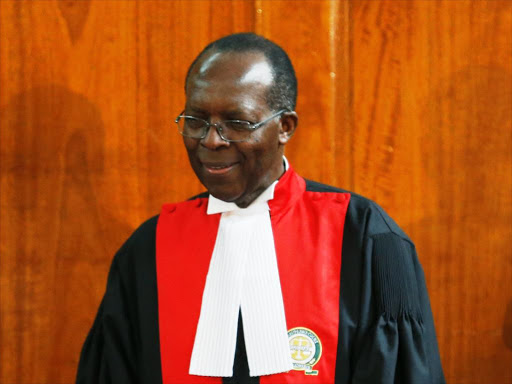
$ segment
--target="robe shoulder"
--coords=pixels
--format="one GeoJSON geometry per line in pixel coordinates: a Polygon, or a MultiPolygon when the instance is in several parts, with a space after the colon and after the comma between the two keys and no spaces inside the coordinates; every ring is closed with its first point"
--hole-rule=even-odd
{"type": "Polygon", "coordinates": [[[348,208],[347,217],[349,224],[355,223],[358,230],[366,237],[382,233],[393,233],[397,236],[407,241],[413,243],[406,234],[388,214],[377,203],[372,200],[350,191],[306,179],[306,191],[330,193],[345,193],[350,194],[350,203],[348,208]]]}
{"type": "Polygon", "coordinates": [[[137,228],[134,231],[124,243],[116,254],[114,258],[121,258],[131,256],[133,256],[134,251],[137,251],[150,249],[154,249],[155,243],[156,229],[159,215],[155,215],[144,222],[137,228]]]}
{"type": "Polygon", "coordinates": [[[352,192],[312,181],[306,179],[306,191],[327,193],[350,193],[350,201],[347,211],[343,235],[342,264],[340,283],[340,338],[336,368],[336,384],[391,384],[400,383],[423,384],[440,384],[445,383],[439,355],[432,314],[424,276],[413,242],[388,214],[375,202],[352,192]]]}

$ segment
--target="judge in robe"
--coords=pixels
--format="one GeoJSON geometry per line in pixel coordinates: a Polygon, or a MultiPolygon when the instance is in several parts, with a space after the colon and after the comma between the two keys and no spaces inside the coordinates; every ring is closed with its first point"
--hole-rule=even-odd
{"type": "Polygon", "coordinates": [[[186,104],[176,120],[194,172],[208,191],[188,200],[164,205],[159,215],[143,223],[124,244],[113,259],[104,296],[81,353],[77,376],[78,384],[236,383],[437,384],[444,383],[425,279],[412,241],[377,204],[357,194],[301,178],[284,157],[284,148],[297,127],[298,117],[296,112],[297,82],[292,64],[284,50],[272,42],[251,32],[227,36],[208,45],[192,63],[185,80],[186,104]]]}

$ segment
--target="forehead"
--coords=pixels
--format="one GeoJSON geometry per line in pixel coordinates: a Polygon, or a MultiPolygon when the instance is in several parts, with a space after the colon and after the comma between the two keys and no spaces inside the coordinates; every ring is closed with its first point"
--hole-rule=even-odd
{"type": "Polygon", "coordinates": [[[273,84],[274,76],[271,67],[262,52],[213,52],[207,54],[196,63],[192,69],[189,78],[186,91],[187,97],[187,106],[211,110],[231,108],[256,109],[266,108],[266,98],[269,87],[273,84]]]}

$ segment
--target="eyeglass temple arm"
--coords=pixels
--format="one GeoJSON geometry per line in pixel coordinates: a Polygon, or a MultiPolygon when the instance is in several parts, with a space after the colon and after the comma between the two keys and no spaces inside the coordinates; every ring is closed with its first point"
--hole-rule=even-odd
{"type": "Polygon", "coordinates": [[[253,130],[258,128],[265,124],[269,121],[282,114],[286,112],[292,112],[288,109],[283,109],[272,115],[266,119],[258,123],[254,124],[251,128],[253,130]]]}

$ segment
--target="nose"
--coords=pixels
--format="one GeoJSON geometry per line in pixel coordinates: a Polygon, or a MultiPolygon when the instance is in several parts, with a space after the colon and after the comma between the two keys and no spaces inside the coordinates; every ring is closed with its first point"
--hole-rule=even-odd
{"type": "Polygon", "coordinates": [[[201,140],[201,145],[211,150],[215,150],[221,147],[228,147],[229,143],[222,139],[219,133],[217,125],[211,125],[208,129],[207,135],[201,140]]]}

